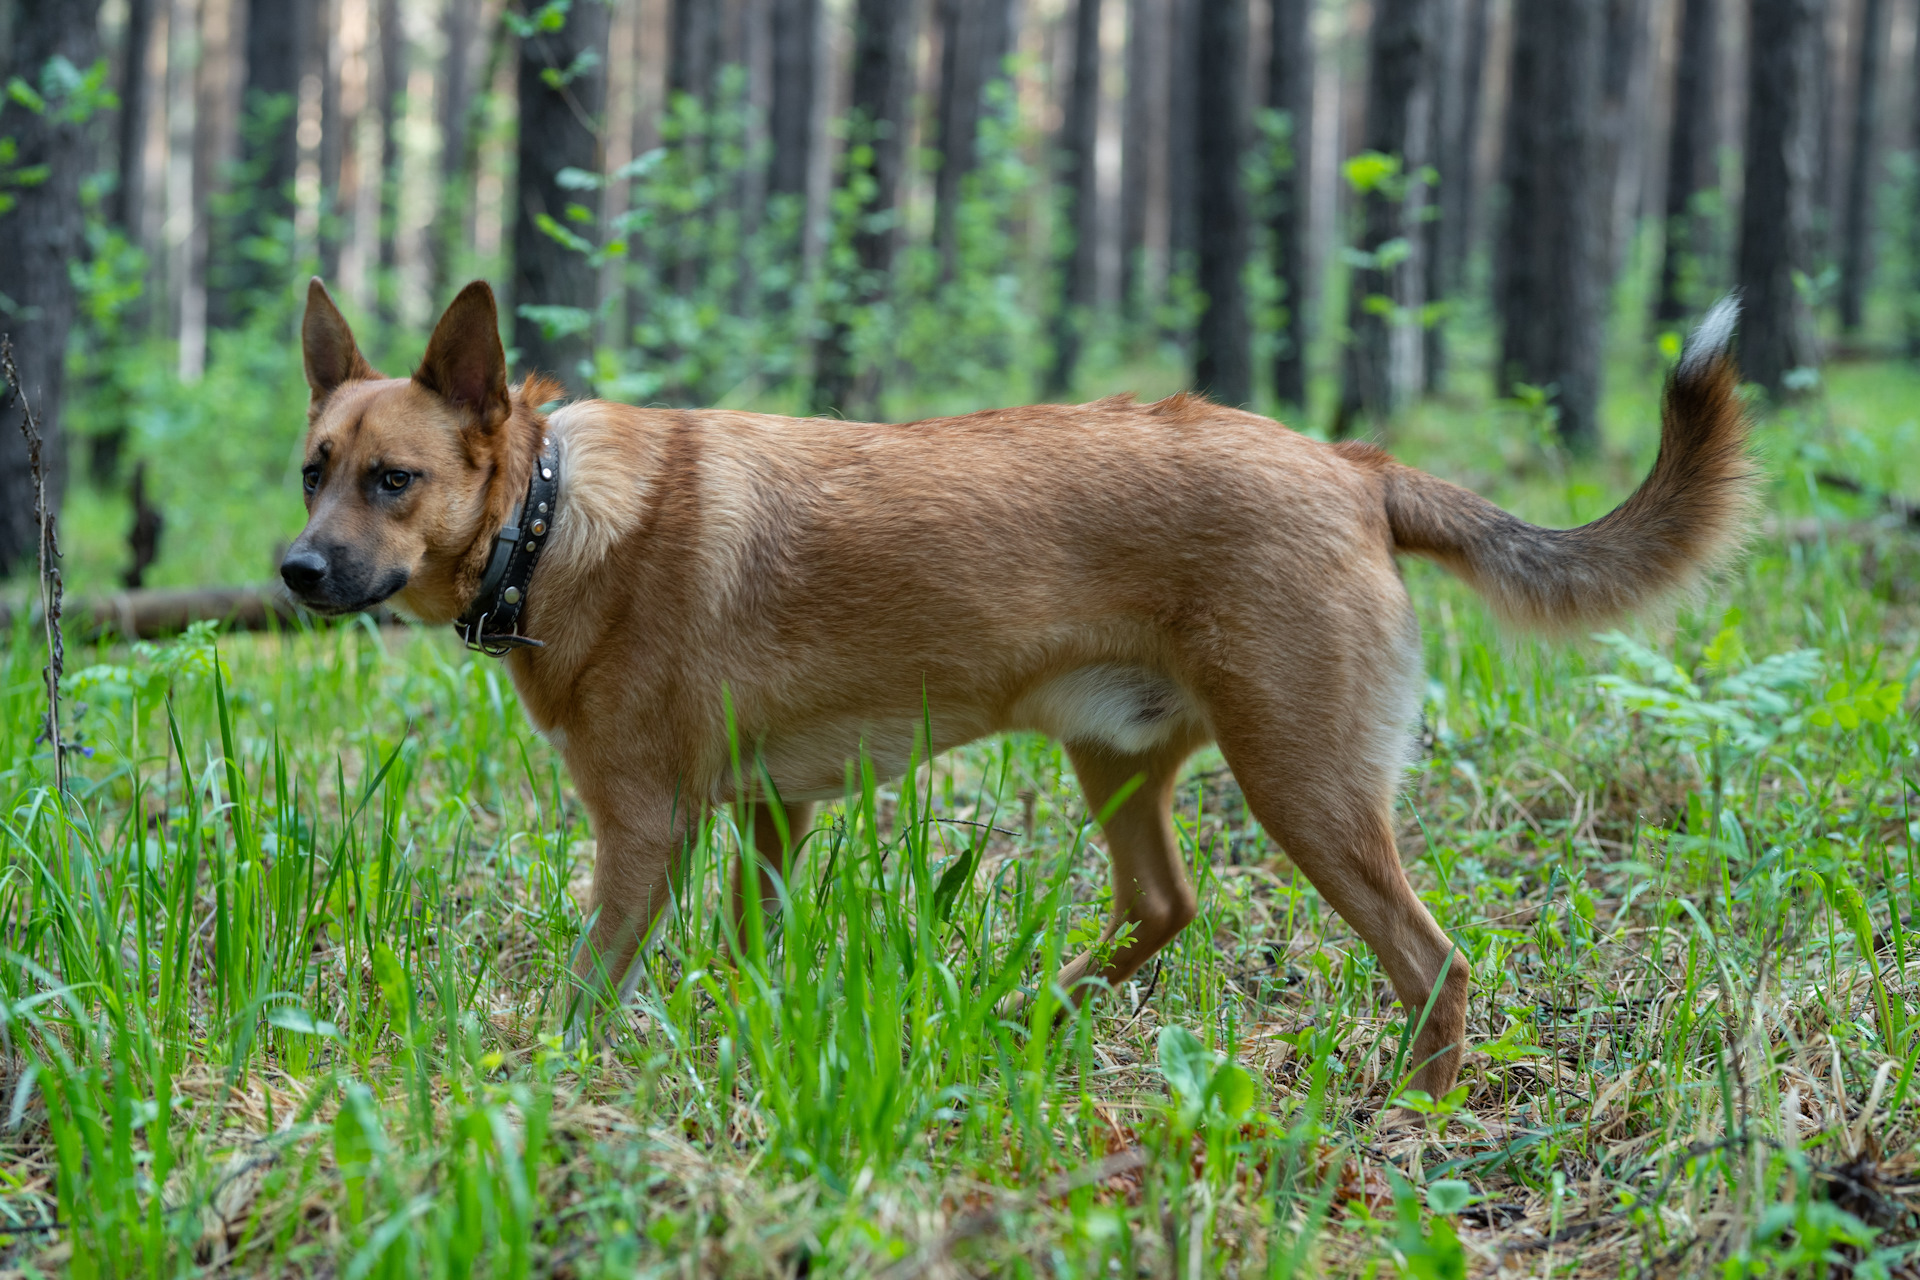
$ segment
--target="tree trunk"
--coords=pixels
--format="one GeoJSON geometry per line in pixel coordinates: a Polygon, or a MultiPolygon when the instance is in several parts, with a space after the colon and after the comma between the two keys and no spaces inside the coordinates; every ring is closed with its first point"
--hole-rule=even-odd
{"type": "Polygon", "coordinates": [[[1872,253],[1874,177],[1877,162],[1876,137],[1880,68],[1885,41],[1884,0],[1863,0],[1857,50],[1856,92],[1844,224],[1841,242],[1841,269],[1838,294],[1838,310],[1843,331],[1853,333],[1860,328],[1872,253]]]}
{"type": "Polygon", "coordinates": [[[208,326],[226,328],[242,322],[262,294],[283,291],[290,282],[272,254],[242,251],[240,245],[286,238],[295,212],[293,186],[298,159],[297,118],[303,42],[308,38],[313,0],[248,0],[245,34],[246,71],[242,101],[242,139],[245,187],[234,222],[222,231],[230,251],[209,255],[208,326]]]}
{"type": "MultiPolygon", "coordinates": [[[[1910,201],[1907,220],[1908,238],[1909,288],[1906,303],[1907,349],[1910,358],[1920,360],[1920,172],[1909,185],[1910,201]]],[[[1915,91],[1911,98],[1910,141],[1915,151],[1920,153],[1920,91],[1915,91]]],[[[1918,39],[1909,84],[1920,83],[1920,41],[1918,39]]]]}
{"type": "MultiPolygon", "coordinates": [[[[878,369],[858,370],[851,345],[855,309],[874,306],[889,296],[895,244],[893,218],[905,156],[904,144],[913,84],[912,54],[918,5],[915,0],[857,0],[855,20],[850,129],[855,138],[870,141],[872,191],[851,238],[856,269],[834,318],[817,346],[812,402],[815,413],[847,413],[857,407],[878,413],[882,380],[878,369]]],[[[859,178],[850,159],[844,181],[851,183],[859,178]]]]}
{"type": "Polygon", "coordinates": [[[1202,17],[1201,6],[1211,0],[1170,0],[1169,79],[1167,111],[1168,277],[1195,273],[1198,242],[1198,163],[1195,152],[1200,133],[1198,96],[1200,75],[1198,32],[1202,17]]]}
{"type": "Polygon", "coordinates": [[[522,38],[518,61],[519,135],[517,149],[517,194],[513,236],[513,345],[519,348],[522,368],[557,376],[574,395],[586,394],[591,381],[581,366],[591,358],[592,314],[596,308],[597,271],[587,255],[565,245],[539,224],[543,214],[561,229],[590,242],[597,242],[597,201],[581,200],[582,193],[561,188],[555,176],[564,168],[601,171],[597,127],[606,104],[605,56],[610,16],[603,3],[575,3],[568,11],[562,28],[522,38]],[[548,309],[538,319],[528,316],[528,308],[548,309]],[[584,221],[571,215],[574,208],[588,211],[584,221]]]}
{"type": "Polygon", "coordinates": [[[942,36],[936,131],[941,164],[935,175],[935,246],[940,254],[944,277],[951,278],[955,263],[957,219],[964,179],[976,167],[979,130],[988,85],[1004,75],[1004,61],[1011,49],[1013,33],[1012,0],[941,0],[939,18],[942,36]]]}
{"type": "Polygon", "coordinates": [[[1811,207],[1820,106],[1817,98],[1822,0],[1753,0],[1745,176],[1738,272],[1743,301],[1740,355],[1743,374],[1776,396],[1790,389],[1787,375],[1818,363],[1811,317],[1795,278],[1796,272],[1811,273],[1811,207]]]}
{"type": "Polygon", "coordinates": [[[157,0],[129,0],[125,35],[124,58],[119,94],[121,104],[117,138],[117,182],[111,208],[111,218],[133,244],[140,242],[143,207],[143,161],[150,117],[149,62],[157,0]]]}
{"type": "Polygon", "coordinates": [[[1100,0],[1075,0],[1074,21],[1073,72],[1061,147],[1062,165],[1060,184],[1065,194],[1065,213],[1070,221],[1072,241],[1061,264],[1062,293],[1054,325],[1054,358],[1047,379],[1048,396],[1064,396],[1070,394],[1096,286],[1098,217],[1095,158],[1098,117],[1100,65],[1100,0]]]}
{"type": "Polygon", "coordinates": [[[1247,88],[1248,0],[1198,0],[1194,6],[1195,60],[1187,73],[1194,84],[1194,135],[1186,144],[1197,164],[1195,197],[1196,284],[1205,301],[1195,331],[1194,387],[1223,405],[1244,406],[1252,401],[1250,332],[1244,278],[1249,249],[1249,213],[1242,169],[1246,140],[1247,88]]]}
{"type": "Polygon", "coordinates": [[[1516,383],[1527,383],[1552,396],[1560,440],[1577,454],[1596,450],[1603,320],[1598,278],[1603,256],[1594,124],[1598,114],[1603,9],[1600,0],[1515,0],[1504,161],[1508,206],[1496,298],[1503,328],[1496,393],[1510,396],[1516,383]]]}
{"type": "Polygon", "coordinates": [[[1605,7],[1600,86],[1599,170],[1596,208],[1601,220],[1598,283],[1603,314],[1632,230],[1631,203],[1624,198],[1624,190],[1636,177],[1634,147],[1639,106],[1634,93],[1645,54],[1649,24],[1648,0],[1609,0],[1605,7]]]}
{"type": "Polygon", "coordinates": [[[310,0],[309,71],[319,75],[321,91],[321,134],[318,157],[320,199],[319,204],[318,253],[321,276],[333,280],[338,274],[344,211],[337,206],[346,142],[346,123],[342,114],[341,76],[335,36],[339,25],[341,0],[310,0]]]}
{"type": "Polygon", "coordinates": [[[398,265],[399,177],[401,128],[404,119],[408,70],[408,44],[400,11],[400,0],[380,0],[378,23],[380,48],[379,102],[382,120],[378,250],[379,277],[376,288],[379,315],[388,325],[397,322],[397,284],[394,275],[398,265]]]}
{"type": "Polygon", "coordinates": [[[1285,312],[1273,365],[1273,388],[1276,401],[1304,411],[1307,403],[1308,277],[1308,219],[1311,178],[1313,59],[1311,24],[1312,0],[1273,0],[1267,107],[1288,117],[1291,167],[1277,182],[1270,223],[1275,272],[1280,284],[1285,312]]]}
{"type": "Polygon", "coordinates": [[[772,195],[806,196],[813,155],[813,122],[821,39],[820,0],[773,0],[772,27],[772,99],[770,111],[771,157],[767,187],[772,195]]]}
{"type": "Polygon", "coordinates": [[[710,107],[715,78],[721,62],[721,0],[673,0],[668,88],[670,93],[686,93],[710,107]]]}
{"type": "MultiPolygon", "coordinates": [[[[45,440],[42,454],[49,504],[57,507],[64,485],[66,466],[62,418],[66,346],[77,303],[68,265],[82,258],[84,247],[78,185],[91,160],[84,123],[61,109],[66,103],[55,91],[42,112],[29,111],[12,93],[0,99],[0,137],[12,138],[17,169],[47,166],[44,181],[11,187],[12,207],[0,214],[0,302],[0,331],[10,335],[22,385],[45,440]]],[[[11,72],[38,90],[54,88],[42,79],[43,68],[57,56],[82,69],[94,62],[98,0],[16,0],[12,25],[11,72]]],[[[0,434],[0,577],[37,556],[38,533],[33,514],[33,481],[12,387],[5,392],[0,434]]]]}
{"type": "Polygon", "coordinates": [[[439,109],[442,144],[440,158],[440,197],[436,206],[431,259],[431,296],[437,304],[451,293],[454,269],[462,244],[463,213],[470,199],[466,178],[471,172],[468,138],[476,95],[473,60],[473,45],[481,17],[479,0],[447,0],[444,16],[445,53],[439,109]]]}
{"type": "Polygon", "coordinates": [[[1665,197],[1665,240],[1655,320],[1664,327],[1677,324],[1688,315],[1688,300],[1683,297],[1683,274],[1689,257],[1697,258],[1704,247],[1692,205],[1695,195],[1717,186],[1715,70],[1718,34],[1717,10],[1720,0],[1677,0],[1681,7],[1679,46],[1676,59],[1665,197]]]}
{"type": "Polygon", "coordinates": [[[1136,319],[1158,301],[1158,282],[1165,267],[1148,259],[1165,237],[1165,170],[1168,147],[1166,126],[1169,62],[1168,0],[1128,0],[1126,75],[1127,92],[1122,142],[1120,295],[1125,314],[1136,319]]]}
{"type": "Polygon", "coordinates": [[[1418,322],[1424,298],[1424,249],[1422,232],[1429,191],[1420,173],[1429,162],[1435,70],[1435,17],[1433,0],[1379,0],[1371,23],[1364,149],[1398,158],[1399,178],[1383,180],[1359,194],[1362,228],[1358,248],[1372,263],[1354,267],[1349,288],[1349,339],[1338,422],[1339,434],[1346,434],[1360,417],[1382,420],[1396,415],[1421,386],[1420,363],[1425,351],[1418,322]]]}

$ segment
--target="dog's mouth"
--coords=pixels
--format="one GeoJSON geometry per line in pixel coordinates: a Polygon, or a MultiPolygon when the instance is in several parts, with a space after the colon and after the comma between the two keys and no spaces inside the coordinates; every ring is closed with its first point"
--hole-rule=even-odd
{"type": "Polygon", "coordinates": [[[304,609],[323,616],[336,617],[369,610],[383,603],[406,587],[411,575],[406,569],[394,569],[387,572],[369,589],[348,596],[332,583],[322,583],[318,589],[308,592],[289,589],[289,595],[304,609]]]}

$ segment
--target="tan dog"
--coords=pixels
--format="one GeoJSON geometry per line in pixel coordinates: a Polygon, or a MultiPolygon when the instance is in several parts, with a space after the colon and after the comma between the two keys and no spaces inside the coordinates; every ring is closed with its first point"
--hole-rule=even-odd
{"type": "MultiPolygon", "coordinates": [[[[1418,1031],[1415,1084],[1438,1096],[1458,1073],[1469,967],[1412,891],[1397,856],[1391,810],[1420,703],[1422,649],[1395,553],[1425,555],[1466,579],[1512,622],[1562,631],[1608,621],[1674,590],[1733,545],[1748,497],[1747,428],[1728,351],[1735,308],[1724,302],[1700,327],[1667,388],[1659,459],[1638,492],[1606,518],[1574,531],[1542,530],[1362,443],[1323,444],[1195,396],[1020,408],[898,426],[580,401],[540,414],[557,387],[537,379],[510,388],[490,289],[471,283],[446,310],[412,379],[386,379],[368,366],[319,280],[312,282],[302,336],[312,400],[304,477],[310,518],[282,571],[310,607],[341,613],[389,600],[429,623],[453,621],[480,593],[495,535],[527,493],[547,436],[558,446],[558,514],[529,584],[520,630],[543,643],[506,658],[528,715],[564,755],[597,834],[591,938],[576,967],[581,980],[630,973],[638,944],[670,896],[670,873],[702,808],[736,798],[723,710],[723,688],[795,831],[806,831],[813,804],[841,796],[846,763],[864,750],[883,776],[904,769],[928,711],[934,752],[1003,730],[1040,730],[1064,742],[1092,811],[1143,777],[1105,823],[1114,889],[1108,940],[1126,924],[1134,931],[1096,970],[1107,984],[1124,981],[1195,916],[1196,902],[1171,827],[1169,804],[1182,763],[1201,744],[1217,741],[1256,818],[1379,957],[1418,1031]]],[[[760,853],[779,870],[782,847],[763,803],[754,822],[760,853]]],[[[1067,990],[1095,970],[1091,952],[1058,975],[1067,990]]]]}

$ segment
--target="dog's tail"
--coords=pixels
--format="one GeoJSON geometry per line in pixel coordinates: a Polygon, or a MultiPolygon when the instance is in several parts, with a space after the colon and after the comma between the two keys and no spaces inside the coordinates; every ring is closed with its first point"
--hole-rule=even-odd
{"type": "Polygon", "coordinates": [[[1394,462],[1384,467],[1386,509],[1396,549],[1432,559],[1470,584],[1508,621],[1534,629],[1562,632],[1606,624],[1690,586],[1696,576],[1736,549],[1752,509],[1755,477],[1745,449],[1750,426],[1738,393],[1738,372],[1728,348],[1740,307],[1730,296],[1714,306],[1690,337],[1664,391],[1660,450],[1650,474],[1628,499],[1605,517],[1578,528],[1557,531],[1527,524],[1465,489],[1394,462]]]}

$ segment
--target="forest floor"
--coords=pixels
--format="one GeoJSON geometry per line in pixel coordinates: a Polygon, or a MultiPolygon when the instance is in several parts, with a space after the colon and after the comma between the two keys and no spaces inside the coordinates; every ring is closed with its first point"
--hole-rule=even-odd
{"type": "MultiPolygon", "coordinates": [[[[1099,930],[1107,892],[1101,841],[1056,744],[1028,735],[978,744],[827,809],[808,835],[772,945],[729,957],[714,925],[735,829],[721,813],[695,849],[687,893],[646,964],[637,999],[584,1048],[556,1036],[593,839],[559,760],[528,727],[502,670],[436,631],[366,626],[67,650],[71,798],[56,802],[36,732],[43,651],[23,626],[5,644],[0,691],[0,1274],[550,1275],[1579,1275],[1920,1274],[1920,756],[1920,541],[1874,495],[1920,496],[1920,372],[1907,365],[1836,365],[1819,395],[1762,423],[1767,512],[1746,556],[1689,606],[1627,635],[1552,647],[1500,634],[1470,592],[1421,564],[1406,569],[1424,627],[1430,685],[1400,814],[1401,851],[1417,888],[1474,966],[1469,1049],[1460,1085],[1417,1131],[1381,1123],[1406,1078],[1405,1021],[1375,960],[1250,820],[1216,752],[1197,756],[1179,793],[1178,826],[1202,915],[1140,979],[1053,1028],[1043,977],[1099,930]],[[1043,988],[1022,1018],[995,1013],[1002,992],[1043,988]]],[[[1525,412],[1462,396],[1424,405],[1389,441],[1397,453],[1549,524],[1592,518],[1626,493],[1653,455],[1658,369],[1616,375],[1607,455],[1568,467],[1525,412]]]]}

